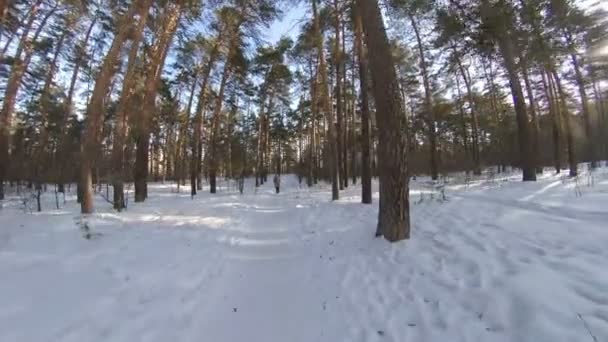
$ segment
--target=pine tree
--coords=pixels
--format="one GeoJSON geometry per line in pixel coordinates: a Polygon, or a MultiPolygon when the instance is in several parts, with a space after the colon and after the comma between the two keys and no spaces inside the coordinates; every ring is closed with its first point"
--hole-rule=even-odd
{"type": "Polygon", "coordinates": [[[402,105],[401,96],[387,36],[377,0],[358,0],[358,5],[363,19],[366,45],[368,49],[373,92],[378,116],[380,198],[377,235],[383,235],[388,241],[396,241],[409,238],[410,234],[409,211],[409,177],[407,163],[407,124],[402,105]]]}

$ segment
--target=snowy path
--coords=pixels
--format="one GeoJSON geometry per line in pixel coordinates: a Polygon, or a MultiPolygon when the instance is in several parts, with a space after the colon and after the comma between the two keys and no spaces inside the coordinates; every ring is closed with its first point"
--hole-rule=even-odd
{"type": "Polygon", "coordinates": [[[225,255],[225,272],[222,278],[217,280],[219,288],[210,305],[209,319],[203,320],[194,335],[187,337],[206,336],[211,340],[241,341],[244,336],[255,336],[255,340],[264,341],[313,341],[318,339],[317,330],[308,329],[302,322],[313,323],[317,328],[324,325],[322,306],[310,299],[317,297],[319,289],[314,286],[320,281],[314,275],[315,259],[304,239],[306,232],[293,231],[294,223],[306,224],[308,228],[314,221],[305,208],[298,208],[289,200],[278,207],[275,199],[264,195],[252,206],[236,205],[231,215],[237,218],[236,229],[239,233],[230,235],[219,240],[229,245],[225,255]]]}
{"type": "MultiPolygon", "coordinates": [[[[67,209],[30,215],[9,206],[0,211],[0,341],[305,341],[594,341],[608,341],[608,174],[602,169],[593,186],[579,185],[583,197],[576,196],[573,183],[548,175],[536,183],[506,182],[480,182],[465,190],[462,185],[447,186],[448,201],[441,203],[427,198],[412,206],[413,240],[391,245],[373,237],[377,207],[358,204],[358,187],[343,192],[340,202],[329,203],[329,188],[300,189],[294,179],[286,180],[280,196],[264,185],[255,195],[251,186],[244,197],[226,190],[214,196],[204,193],[193,200],[169,186],[153,185],[149,201],[118,214],[103,206],[89,222],[96,237],[86,241],[77,227],[77,207],[69,201],[67,209]]],[[[413,183],[412,203],[419,201],[420,185],[413,183]]]]}

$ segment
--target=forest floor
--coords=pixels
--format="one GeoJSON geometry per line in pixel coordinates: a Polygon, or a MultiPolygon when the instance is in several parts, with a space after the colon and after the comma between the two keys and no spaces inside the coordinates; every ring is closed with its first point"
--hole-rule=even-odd
{"type": "Polygon", "coordinates": [[[393,244],[374,238],[377,210],[377,191],[372,205],[359,204],[359,186],[341,192],[341,200],[331,203],[329,186],[299,187],[295,177],[283,176],[283,191],[277,195],[268,183],[257,190],[248,182],[243,196],[225,186],[214,196],[205,191],[191,200],[186,188],[177,194],[175,184],[150,184],[150,197],[144,204],[130,204],[128,210],[118,214],[97,194],[97,213],[82,222],[72,193],[63,207],[56,211],[54,194],[43,195],[43,213],[26,213],[18,197],[9,198],[0,211],[0,341],[38,342],[43,341],[209,341],[302,342],[325,341],[531,341],[608,341],[608,168],[572,180],[546,172],[538,182],[520,182],[517,173],[506,177],[485,175],[466,184],[462,177],[452,178],[443,189],[432,189],[423,178],[411,182],[412,239],[393,244]]]}

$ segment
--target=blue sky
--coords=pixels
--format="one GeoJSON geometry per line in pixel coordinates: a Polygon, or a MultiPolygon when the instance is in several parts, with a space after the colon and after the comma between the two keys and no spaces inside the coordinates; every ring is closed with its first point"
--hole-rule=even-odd
{"type": "Polygon", "coordinates": [[[275,42],[279,40],[281,36],[286,35],[295,40],[295,39],[299,33],[302,20],[306,18],[306,11],[303,3],[298,4],[300,5],[290,7],[285,9],[283,18],[279,21],[275,21],[270,27],[270,28],[266,34],[266,39],[270,42],[275,42]]]}

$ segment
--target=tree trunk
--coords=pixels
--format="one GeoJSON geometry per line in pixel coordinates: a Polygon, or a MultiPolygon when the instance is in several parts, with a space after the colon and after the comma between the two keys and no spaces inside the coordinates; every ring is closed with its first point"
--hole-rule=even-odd
{"type": "MultiPolygon", "coordinates": [[[[563,119],[567,142],[568,151],[569,173],[569,177],[575,177],[578,175],[577,164],[574,147],[574,141],[572,125],[569,111],[568,110],[566,100],[566,95],[560,80],[559,75],[553,67],[551,71],[556,88],[560,98],[558,111],[560,112],[563,119]]],[[[551,77],[549,77],[550,81],[551,83],[551,77]]]]}
{"type": "Polygon", "coordinates": [[[0,0],[0,25],[4,26],[5,25],[5,21],[7,17],[8,13],[9,5],[9,0],[0,0]]]}
{"type": "Polygon", "coordinates": [[[545,71],[541,69],[540,71],[542,79],[543,90],[545,94],[547,100],[549,111],[552,121],[552,128],[553,150],[553,159],[555,170],[558,175],[561,171],[561,122],[559,114],[559,110],[555,108],[560,106],[555,104],[556,97],[553,92],[552,87],[548,87],[547,78],[545,71]]]}
{"type": "MultiPolygon", "coordinates": [[[[343,139],[342,160],[344,171],[344,188],[348,187],[349,179],[348,181],[349,175],[348,152],[350,144],[349,143],[349,106],[347,98],[347,88],[346,54],[345,31],[344,23],[340,21],[341,39],[342,41],[341,56],[340,60],[342,73],[342,93],[341,100],[343,103],[343,122],[344,120],[343,139]]],[[[336,1],[336,7],[337,5],[337,0],[336,1]]]]}
{"type": "MultiPolygon", "coordinates": [[[[459,80],[459,78],[456,74],[455,78],[456,82],[456,86],[458,98],[458,105],[461,122],[462,128],[463,147],[464,149],[466,164],[467,164],[465,169],[467,174],[470,172],[471,166],[470,162],[472,158],[470,160],[469,152],[468,137],[465,113],[463,106],[463,102],[462,97],[459,80]]],[[[474,166],[474,161],[473,164],[474,166]]]]}
{"type": "Polygon", "coordinates": [[[588,99],[585,87],[585,81],[582,74],[580,64],[576,54],[572,52],[571,56],[572,64],[574,68],[576,82],[578,87],[581,100],[581,104],[586,136],[585,141],[585,145],[589,155],[590,166],[593,170],[597,165],[597,160],[595,144],[593,140],[593,125],[589,110],[588,99]]]}
{"type": "Polygon", "coordinates": [[[499,167],[499,172],[506,167],[507,161],[506,162],[507,156],[505,145],[505,138],[500,126],[501,124],[501,116],[499,112],[497,94],[497,89],[495,80],[496,76],[492,67],[492,60],[489,58],[487,63],[483,59],[483,70],[486,81],[490,88],[490,102],[494,119],[496,125],[493,133],[495,137],[497,147],[496,149],[496,153],[499,157],[498,161],[499,167]]]}
{"type": "MultiPolygon", "coordinates": [[[[190,145],[191,145],[192,155],[190,166],[191,196],[197,195],[197,170],[198,160],[197,156],[198,150],[196,134],[198,122],[195,118],[192,126],[194,131],[193,138],[190,145]]],[[[190,90],[190,94],[186,111],[186,115],[184,125],[187,126],[190,120],[190,115],[192,107],[195,92],[198,81],[198,72],[194,73],[192,85],[190,90]]],[[[185,151],[187,146],[186,137],[188,129],[186,127],[180,135],[180,140],[181,140],[185,151]]],[[[185,172],[185,159],[183,165],[182,172],[185,172]]],[[[186,158],[187,154],[188,153],[184,152],[182,157],[186,158]]],[[[198,139],[200,141],[200,134],[198,139]]]]}
{"type": "Polygon", "coordinates": [[[303,95],[300,99],[299,108],[298,107],[299,112],[298,129],[298,162],[297,173],[299,181],[299,185],[301,186],[303,175],[304,177],[304,160],[303,155],[304,133],[304,100],[303,95]]]}
{"type": "MultiPolygon", "coordinates": [[[[56,73],[59,56],[63,48],[64,41],[70,29],[66,29],[62,33],[57,43],[45,80],[40,98],[40,102],[41,126],[39,135],[40,135],[38,148],[37,148],[33,159],[36,163],[34,172],[35,179],[39,185],[42,180],[41,169],[49,166],[43,159],[45,149],[48,145],[49,130],[47,126],[49,123],[49,110],[48,106],[50,101],[50,94],[52,83],[56,73]]],[[[73,22],[65,24],[69,27],[72,27],[73,22]]]]}
{"type": "Polygon", "coordinates": [[[425,109],[426,113],[425,120],[427,124],[430,154],[430,168],[431,178],[434,180],[438,179],[438,165],[437,136],[434,114],[432,94],[427,67],[423,44],[417,23],[414,16],[410,14],[409,19],[414,30],[420,57],[420,64],[423,81],[425,96],[425,109]]]}
{"type": "Polygon", "coordinates": [[[336,115],[337,119],[336,126],[336,145],[338,152],[338,173],[339,189],[343,191],[345,180],[345,167],[343,159],[344,137],[343,109],[342,94],[342,59],[340,47],[340,20],[338,10],[338,4],[337,0],[334,0],[334,25],[335,33],[334,48],[335,74],[336,86],[335,91],[336,99],[336,115]]]}
{"type": "Polygon", "coordinates": [[[378,149],[379,157],[380,199],[377,234],[382,234],[388,241],[396,241],[409,238],[410,234],[409,211],[409,179],[407,163],[407,119],[404,113],[399,87],[390,46],[377,0],[358,0],[363,20],[373,85],[373,92],[377,109],[379,136],[379,145],[378,149]]]}
{"type": "Polygon", "coordinates": [[[234,120],[237,114],[238,108],[238,104],[237,100],[233,94],[232,99],[232,107],[229,113],[228,121],[227,126],[227,136],[226,140],[227,144],[227,157],[228,159],[226,165],[227,165],[226,170],[225,176],[229,179],[234,179],[233,168],[233,140],[234,128],[233,126],[234,120]]]}
{"type": "Polygon", "coordinates": [[[262,154],[262,145],[263,123],[263,102],[260,111],[260,115],[258,119],[258,134],[256,148],[256,160],[255,181],[255,185],[257,189],[261,184],[261,168],[262,160],[261,162],[262,154]]]}
{"type": "Polygon", "coordinates": [[[317,129],[318,101],[317,82],[318,70],[313,70],[312,64],[312,57],[309,62],[309,66],[311,78],[310,80],[311,102],[311,127],[310,131],[309,162],[309,169],[308,186],[310,187],[316,184],[316,166],[317,154],[316,133],[317,129]]]}
{"type": "Polygon", "coordinates": [[[518,131],[518,137],[520,157],[520,165],[523,171],[523,181],[536,181],[536,173],[532,146],[531,145],[529,124],[524,97],[515,62],[515,48],[513,42],[510,37],[504,34],[497,36],[499,49],[504,61],[508,76],[509,84],[515,109],[518,131]]]}
{"type": "MultiPolygon", "coordinates": [[[[224,66],[218,94],[214,108],[211,131],[210,152],[209,175],[210,193],[215,194],[216,192],[216,183],[218,163],[218,143],[221,113],[222,109],[223,99],[226,84],[230,75],[231,64],[230,60],[230,56],[228,56],[224,66]]],[[[231,45],[231,50],[235,47],[233,42],[231,45]]],[[[233,52],[229,51],[229,55],[233,52]]]]}
{"type": "Polygon", "coordinates": [[[355,71],[357,67],[357,53],[356,42],[354,42],[352,46],[352,50],[351,55],[352,56],[350,92],[351,96],[350,100],[351,102],[350,110],[351,122],[349,138],[350,158],[350,166],[351,170],[352,184],[356,186],[357,178],[357,151],[356,128],[356,114],[357,102],[358,98],[356,95],[356,75],[355,71]]]}
{"type": "Polygon", "coordinates": [[[598,114],[599,118],[598,127],[600,128],[599,132],[602,133],[598,135],[598,144],[603,145],[603,156],[608,156],[608,144],[605,143],[608,137],[608,133],[606,131],[608,120],[603,97],[601,89],[601,85],[593,75],[593,88],[595,100],[596,107],[598,114]]]}
{"type": "Polygon", "coordinates": [[[94,159],[98,152],[100,141],[101,130],[103,123],[104,115],[104,100],[111,85],[111,81],[116,71],[115,65],[117,64],[121,49],[124,42],[128,36],[130,26],[129,23],[132,19],[138,4],[133,3],[126,14],[120,18],[118,25],[118,31],[115,36],[108,52],[105,57],[101,68],[98,74],[90,101],[87,110],[85,133],[83,139],[81,153],[81,163],[80,178],[82,195],[81,210],[82,213],[92,213],[94,208],[92,182],[92,168],[94,163],[94,159]]]}
{"type": "Polygon", "coordinates": [[[94,17],[87,30],[84,38],[76,49],[74,67],[71,77],[68,92],[64,104],[64,114],[61,120],[60,129],[60,141],[56,153],[56,158],[59,164],[59,174],[58,181],[60,189],[63,189],[63,184],[70,179],[66,178],[67,170],[69,135],[67,132],[68,121],[73,112],[73,99],[78,78],[81,66],[86,54],[86,49],[93,29],[97,21],[97,17],[94,17]]]}
{"type": "MultiPolygon", "coordinates": [[[[216,41],[210,53],[208,62],[204,72],[200,92],[196,109],[194,136],[192,144],[192,162],[194,167],[190,169],[196,174],[191,175],[192,184],[196,189],[201,190],[202,186],[201,180],[203,167],[202,166],[203,161],[202,156],[202,139],[204,127],[204,114],[207,101],[207,89],[211,73],[218,57],[220,45],[222,44],[223,34],[223,30],[220,30],[216,39],[216,41]]],[[[192,195],[196,195],[196,190],[192,190],[192,195]]]]}
{"type": "Polygon", "coordinates": [[[476,109],[476,105],[474,100],[473,93],[470,80],[459,56],[458,57],[457,62],[458,66],[466,87],[467,91],[467,95],[469,103],[471,113],[472,131],[472,146],[473,168],[473,175],[481,175],[480,151],[479,144],[478,121],[476,109]]]}
{"type": "Polygon", "coordinates": [[[529,72],[525,57],[520,50],[519,52],[520,56],[520,65],[523,77],[526,90],[527,96],[529,103],[529,110],[532,121],[532,132],[531,136],[532,140],[532,153],[536,156],[535,163],[535,167],[536,173],[541,174],[543,169],[542,164],[541,158],[539,141],[540,137],[540,127],[539,118],[537,117],[536,104],[532,87],[529,77],[529,72]]]}
{"type": "Polygon", "coordinates": [[[271,152],[270,129],[270,114],[272,113],[273,105],[273,91],[269,97],[269,101],[267,113],[265,116],[265,122],[264,120],[265,125],[264,129],[265,133],[264,137],[263,162],[264,160],[263,177],[263,181],[266,182],[268,181],[267,177],[270,172],[271,162],[271,152]]]}
{"type": "Polygon", "coordinates": [[[368,95],[368,72],[367,57],[363,40],[363,27],[362,16],[360,12],[361,6],[355,5],[355,35],[357,50],[360,89],[361,113],[361,149],[362,153],[361,170],[361,180],[362,188],[361,199],[362,203],[368,204],[372,203],[371,167],[371,160],[370,155],[371,151],[370,142],[370,119],[368,95]]]}
{"type": "Polygon", "coordinates": [[[56,9],[57,5],[43,18],[33,37],[32,41],[28,41],[28,36],[42,1],[38,0],[32,6],[30,10],[29,18],[24,28],[16,51],[10,76],[7,82],[4,96],[2,109],[0,112],[0,200],[4,199],[4,182],[7,177],[11,162],[9,153],[10,145],[10,131],[12,124],[12,118],[18,92],[22,79],[31,59],[33,52],[33,47],[48,19],[56,9]],[[25,54],[22,60],[22,53],[26,53],[25,54]]]}
{"type": "Polygon", "coordinates": [[[137,133],[137,148],[134,177],[135,183],[135,202],[143,202],[147,197],[147,185],[150,135],[149,128],[150,121],[154,111],[157,91],[168,50],[180,20],[182,12],[182,7],[184,0],[178,0],[172,3],[167,3],[164,13],[165,18],[157,35],[157,40],[150,52],[151,57],[149,66],[146,71],[146,81],[143,105],[137,133]]]}
{"type": "Polygon", "coordinates": [[[319,86],[320,88],[320,95],[322,103],[322,109],[325,113],[327,124],[327,145],[329,154],[328,163],[328,168],[329,174],[332,184],[332,200],[339,200],[338,167],[338,153],[335,142],[336,141],[333,120],[333,112],[331,108],[330,100],[328,90],[328,78],[326,65],[324,55],[323,36],[320,30],[320,26],[317,8],[317,0],[312,0],[313,20],[313,29],[316,39],[316,46],[318,57],[318,67],[320,78],[319,86]]]}
{"type": "Polygon", "coordinates": [[[119,211],[125,208],[124,187],[124,151],[126,138],[128,113],[133,107],[131,100],[136,85],[137,75],[136,65],[138,60],[138,55],[140,42],[143,36],[143,32],[145,28],[148,15],[148,11],[151,5],[151,0],[146,0],[142,2],[139,11],[139,19],[134,28],[128,60],[127,70],[123,80],[123,89],[117,106],[114,133],[114,139],[112,149],[112,171],[113,193],[113,208],[119,211]]]}

